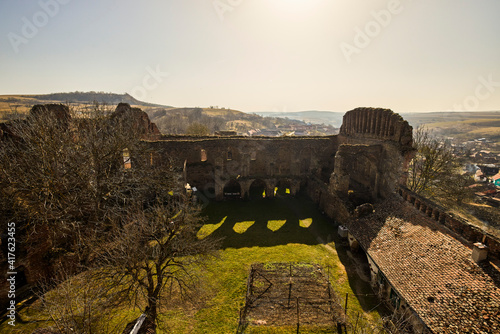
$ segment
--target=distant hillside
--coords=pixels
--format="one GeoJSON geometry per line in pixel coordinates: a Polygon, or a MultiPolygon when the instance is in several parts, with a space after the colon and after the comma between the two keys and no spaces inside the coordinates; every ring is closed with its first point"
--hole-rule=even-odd
{"type": "Polygon", "coordinates": [[[270,117],[277,117],[286,118],[303,121],[307,123],[318,124],[322,124],[331,125],[338,128],[341,126],[342,122],[343,116],[345,112],[319,111],[302,111],[298,112],[256,112],[254,113],[261,116],[270,117]]]}
{"type": "MultiPolygon", "coordinates": [[[[461,140],[467,140],[481,138],[483,137],[495,142],[500,142],[500,111],[482,111],[478,112],[424,112],[400,113],[402,117],[406,120],[415,128],[423,125],[432,130],[435,135],[445,137],[452,137],[461,140]]],[[[343,112],[317,111],[304,111],[300,112],[260,112],[254,113],[262,116],[275,117],[285,117],[292,119],[300,120],[309,123],[328,124],[339,128],[342,123],[343,112]]]]}
{"type": "MultiPolygon", "coordinates": [[[[209,133],[222,130],[232,130],[242,134],[253,130],[277,129],[286,134],[295,131],[314,135],[331,134],[333,129],[325,129],[320,126],[303,127],[307,124],[322,124],[337,128],[341,127],[344,112],[321,111],[281,112],[267,112],[247,113],[237,110],[214,107],[207,108],[189,107],[179,108],[140,101],[128,94],[120,94],[100,92],[80,92],[76,92],[30,95],[0,95],[0,122],[10,120],[28,112],[34,104],[61,103],[76,106],[91,104],[95,101],[109,105],[113,107],[122,102],[141,108],[150,116],[152,122],[156,123],[161,132],[165,134],[185,134],[190,124],[209,133]]],[[[429,112],[399,113],[415,128],[424,124],[438,136],[451,137],[461,140],[484,138],[500,143],[500,111],[488,111],[486,112],[429,112]]]]}
{"type": "Polygon", "coordinates": [[[182,134],[187,133],[190,125],[195,124],[199,124],[205,127],[209,134],[213,134],[215,131],[228,130],[235,131],[242,134],[255,129],[274,129],[280,126],[297,126],[304,125],[304,122],[296,120],[289,120],[282,118],[278,118],[264,117],[231,109],[219,108],[202,108],[197,107],[193,108],[149,108],[145,109],[149,116],[152,122],[156,123],[161,132],[165,134],[182,134]]]}
{"type": "Polygon", "coordinates": [[[16,117],[15,114],[23,114],[28,112],[34,104],[60,103],[72,105],[76,106],[84,104],[89,104],[96,102],[109,105],[114,106],[121,102],[127,103],[133,106],[142,108],[159,107],[169,108],[170,106],[161,105],[149,103],[137,100],[127,93],[123,94],[108,93],[102,92],[78,92],[43,94],[44,95],[0,95],[0,119],[6,120],[12,117],[16,117]]]}
{"type": "Polygon", "coordinates": [[[31,95],[25,96],[45,101],[49,100],[56,101],[66,101],[70,103],[80,102],[85,103],[96,101],[100,103],[104,103],[112,105],[115,105],[122,102],[127,103],[131,105],[136,105],[152,107],[170,107],[164,105],[154,104],[141,101],[136,99],[127,93],[123,94],[110,93],[102,92],[81,92],[75,91],[77,92],[63,93],[56,93],[41,95],[31,95]]]}
{"type": "MultiPolygon", "coordinates": [[[[306,124],[302,121],[289,119],[264,117],[235,110],[215,107],[206,108],[190,107],[179,108],[140,101],[128,94],[120,94],[100,92],[81,92],[77,92],[45,94],[41,95],[0,95],[0,121],[6,121],[20,117],[25,114],[36,104],[61,103],[77,107],[95,102],[103,103],[113,107],[122,102],[127,103],[134,107],[139,107],[148,114],[152,122],[156,123],[161,132],[165,134],[186,134],[192,131],[196,134],[212,134],[216,131],[225,130],[231,130],[243,134],[253,130],[272,129],[279,127],[286,129],[293,129],[306,124]]],[[[314,132],[310,134],[319,134],[314,132]]]]}
{"type": "Polygon", "coordinates": [[[490,111],[484,112],[433,112],[411,113],[401,113],[402,117],[408,121],[414,128],[424,125],[431,130],[438,136],[450,137],[462,140],[469,140],[481,138],[486,138],[494,142],[500,142],[500,111],[490,111]]]}
{"type": "Polygon", "coordinates": [[[460,122],[468,120],[482,120],[487,119],[496,118],[500,117],[500,111],[486,111],[482,112],[422,112],[404,113],[400,113],[403,118],[409,122],[411,126],[418,127],[419,125],[426,124],[456,122],[460,122]]]}

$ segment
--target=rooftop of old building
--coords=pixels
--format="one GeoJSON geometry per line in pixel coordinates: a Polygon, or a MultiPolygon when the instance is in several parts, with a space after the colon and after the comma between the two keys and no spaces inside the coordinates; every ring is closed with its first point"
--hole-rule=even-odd
{"type": "Polygon", "coordinates": [[[412,206],[398,198],[392,198],[375,206],[375,212],[367,217],[353,221],[349,227],[350,232],[357,238],[361,246],[374,261],[392,286],[416,313],[433,333],[493,333],[500,332],[500,268],[498,262],[492,259],[478,263],[473,261],[471,245],[462,242],[448,229],[412,206]]]}

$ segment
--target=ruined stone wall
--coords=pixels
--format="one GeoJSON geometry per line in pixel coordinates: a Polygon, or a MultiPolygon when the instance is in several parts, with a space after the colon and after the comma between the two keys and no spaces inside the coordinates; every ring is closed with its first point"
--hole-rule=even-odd
{"type": "Polygon", "coordinates": [[[330,182],[331,189],[337,192],[342,197],[348,198],[348,190],[367,193],[357,195],[367,197],[367,202],[371,198],[377,198],[379,195],[380,185],[379,173],[380,158],[383,152],[382,145],[350,145],[342,144],[336,154],[335,167],[330,182]]]}
{"type": "Polygon", "coordinates": [[[155,123],[151,122],[147,113],[143,111],[139,108],[132,108],[129,104],[125,103],[119,103],[111,117],[114,119],[126,119],[130,121],[132,126],[134,126],[144,140],[157,140],[161,138],[161,134],[155,123]]]}
{"type": "Polygon", "coordinates": [[[337,223],[344,224],[348,222],[350,218],[350,213],[346,205],[347,197],[342,198],[335,192],[330,191],[328,185],[323,182],[323,181],[313,177],[308,179],[306,186],[304,189],[308,197],[315,202],[323,213],[337,223]]]}
{"type": "Polygon", "coordinates": [[[401,181],[401,173],[412,150],[411,127],[398,114],[386,109],[359,108],[346,113],[340,135],[325,137],[286,137],[274,138],[229,136],[224,137],[162,136],[160,140],[150,143],[156,161],[174,160],[177,166],[185,168],[186,183],[212,194],[218,199],[222,199],[225,185],[232,180],[241,186],[242,198],[246,195],[254,180],[263,180],[269,193],[282,180],[286,180],[296,192],[312,176],[316,177],[329,187],[330,192],[347,199],[349,191],[354,191],[361,201],[373,201],[394,192],[401,181]]]}
{"type": "Polygon", "coordinates": [[[384,198],[395,192],[398,186],[405,183],[407,167],[414,153],[412,146],[412,129],[402,117],[387,109],[359,108],[345,113],[339,137],[339,149],[336,155],[334,172],[330,181],[330,188],[332,192],[336,192],[342,197],[352,196],[356,202],[372,202],[380,198],[384,198]]]}
{"type": "Polygon", "coordinates": [[[164,163],[170,159],[180,168],[185,168],[186,181],[201,190],[215,193],[219,200],[225,185],[232,180],[238,182],[242,187],[243,193],[247,192],[254,180],[263,180],[270,192],[281,180],[286,180],[294,190],[298,191],[300,187],[297,183],[302,183],[312,174],[327,183],[334,167],[334,158],[338,145],[336,136],[324,137],[284,137],[280,138],[218,137],[164,137],[161,141],[150,142],[150,146],[154,152],[158,164],[164,163]]]}

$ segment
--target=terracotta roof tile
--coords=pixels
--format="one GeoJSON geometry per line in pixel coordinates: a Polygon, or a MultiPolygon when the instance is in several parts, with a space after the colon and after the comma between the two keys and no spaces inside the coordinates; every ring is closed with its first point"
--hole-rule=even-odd
{"type": "Polygon", "coordinates": [[[392,199],[376,205],[373,215],[351,222],[348,230],[353,234],[401,296],[434,333],[500,333],[500,269],[497,264],[490,262],[478,264],[471,259],[472,249],[454,238],[452,232],[416,209],[408,203],[398,199],[392,199]]]}

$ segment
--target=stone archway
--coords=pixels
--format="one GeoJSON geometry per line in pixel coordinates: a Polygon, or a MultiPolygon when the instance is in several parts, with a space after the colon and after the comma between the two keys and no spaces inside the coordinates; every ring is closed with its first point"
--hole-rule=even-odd
{"type": "Polygon", "coordinates": [[[240,183],[236,180],[232,180],[228,182],[224,186],[223,190],[223,194],[224,198],[241,198],[242,189],[240,183]]]}
{"type": "Polygon", "coordinates": [[[292,183],[290,180],[286,179],[280,179],[276,185],[275,188],[275,195],[278,196],[288,196],[292,195],[292,183]]]}
{"type": "Polygon", "coordinates": [[[256,179],[250,184],[248,195],[251,200],[264,198],[268,195],[267,193],[268,191],[266,182],[261,179],[256,179]]]}

